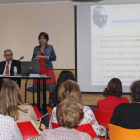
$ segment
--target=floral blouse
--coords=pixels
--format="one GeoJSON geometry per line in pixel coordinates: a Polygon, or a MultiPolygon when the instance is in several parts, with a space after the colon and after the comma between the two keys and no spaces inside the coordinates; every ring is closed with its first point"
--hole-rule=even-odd
{"type": "MultiPolygon", "coordinates": [[[[99,125],[98,124],[98,123],[91,109],[89,109],[91,108],[87,106],[83,106],[84,117],[80,124],[78,125],[84,124],[91,123],[92,126],[96,134],[96,135],[100,135],[101,131],[102,131],[99,125]]],[[[53,109],[51,118],[49,127],[51,130],[51,122],[58,123],[57,121],[56,112],[56,107],[53,108],[53,109]]]]}

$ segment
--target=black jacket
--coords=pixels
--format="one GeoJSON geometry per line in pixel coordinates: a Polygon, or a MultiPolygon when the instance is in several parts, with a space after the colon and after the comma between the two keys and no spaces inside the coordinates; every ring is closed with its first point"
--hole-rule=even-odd
{"type": "Polygon", "coordinates": [[[130,129],[140,129],[140,103],[123,103],[119,105],[115,108],[115,109],[113,113],[112,117],[110,121],[110,123],[115,125],[130,129]]]}
{"type": "MultiPolygon", "coordinates": [[[[14,75],[14,68],[16,65],[17,69],[17,74],[21,74],[21,62],[17,60],[12,60],[10,71],[10,75],[14,75]]],[[[0,61],[0,75],[3,75],[4,69],[5,69],[6,61],[2,61],[1,63],[0,61]]],[[[11,79],[15,81],[16,81],[19,86],[20,86],[21,82],[21,79],[11,79]]],[[[0,79],[0,89],[2,85],[2,79],[0,79]]]]}

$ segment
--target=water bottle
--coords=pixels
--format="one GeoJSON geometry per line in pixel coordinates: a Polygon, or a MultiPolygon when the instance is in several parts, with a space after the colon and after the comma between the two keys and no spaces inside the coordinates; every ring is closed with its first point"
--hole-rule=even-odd
{"type": "Polygon", "coordinates": [[[17,76],[17,67],[14,67],[14,76],[17,76]]]}

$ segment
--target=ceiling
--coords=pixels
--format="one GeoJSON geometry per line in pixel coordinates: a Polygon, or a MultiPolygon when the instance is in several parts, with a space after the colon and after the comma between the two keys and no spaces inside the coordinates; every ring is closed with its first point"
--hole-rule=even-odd
{"type": "Polygon", "coordinates": [[[69,1],[78,2],[94,2],[98,0],[0,0],[0,4],[9,4],[22,3],[36,3],[40,2],[38,3],[42,2],[40,3],[45,2],[71,2],[69,1]]]}
{"type": "Polygon", "coordinates": [[[114,4],[129,3],[140,3],[140,0],[0,0],[0,4],[13,4],[28,3],[39,3],[46,2],[44,3],[49,2],[78,2],[87,3],[88,1],[88,3],[92,2],[93,4],[93,2],[96,3],[101,2],[101,4],[114,4]]]}
{"type": "Polygon", "coordinates": [[[71,1],[69,0],[0,0],[0,4],[8,4],[21,3],[32,3],[45,2],[53,2],[66,1],[71,1]]]}

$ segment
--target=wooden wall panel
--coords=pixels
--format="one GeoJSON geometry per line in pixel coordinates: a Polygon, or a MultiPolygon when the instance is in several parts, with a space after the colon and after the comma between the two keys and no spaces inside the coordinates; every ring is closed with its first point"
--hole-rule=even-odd
{"type": "MultiPolygon", "coordinates": [[[[102,94],[82,94],[82,98],[83,104],[88,105],[97,105],[97,101],[105,98],[103,96],[102,94]]],[[[24,103],[25,95],[25,81],[27,81],[23,79],[21,82],[21,92],[23,101],[24,103]]],[[[32,103],[32,98],[33,100],[32,93],[28,93],[27,91],[27,102],[32,103]]],[[[57,79],[59,75],[62,70],[57,70],[59,69],[55,70],[54,70],[56,78],[57,79]]],[[[28,87],[31,87],[33,83],[33,80],[28,80],[28,87]]],[[[127,97],[129,100],[130,103],[131,101],[131,96],[129,95],[123,95],[123,97],[127,97]]],[[[47,100],[47,105],[49,101],[48,102],[49,97],[49,93],[47,91],[47,98],[46,96],[47,100]]],[[[35,104],[37,101],[37,95],[35,92],[35,104]]],[[[75,70],[70,70],[71,71],[75,76],[75,70]]]]}
{"type": "MultiPolygon", "coordinates": [[[[98,100],[101,100],[105,98],[102,94],[82,94],[82,100],[84,105],[97,105],[98,100]]],[[[133,102],[131,100],[131,96],[129,95],[123,95],[123,97],[127,97],[130,103],[133,102]]]]}
{"type": "MultiPolygon", "coordinates": [[[[21,82],[21,90],[22,100],[24,103],[25,99],[25,84],[26,80],[24,79],[22,79],[21,82]]],[[[33,100],[32,92],[27,92],[26,102],[32,103],[33,102],[32,98],[33,100]]],[[[60,73],[62,73],[60,72],[64,70],[56,69],[58,70],[54,70],[55,75],[56,79],[58,78],[60,73]]],[[[33,85],[33,81],[34,80],[30,79],[28,81],[27,87],[31,87],[33,85]]],[[[49,93],[47,92],[46,91],[47,95],[47,98],[46,96],[47,100],[47,105],[49,101],[48,102],[49,97],[49,93]]],[[[35,103],[37,103],[37,95],[35,92],[35,103]]],[[[75,70],[70,70],[74,75],[75,77],[75,70]]]]}

